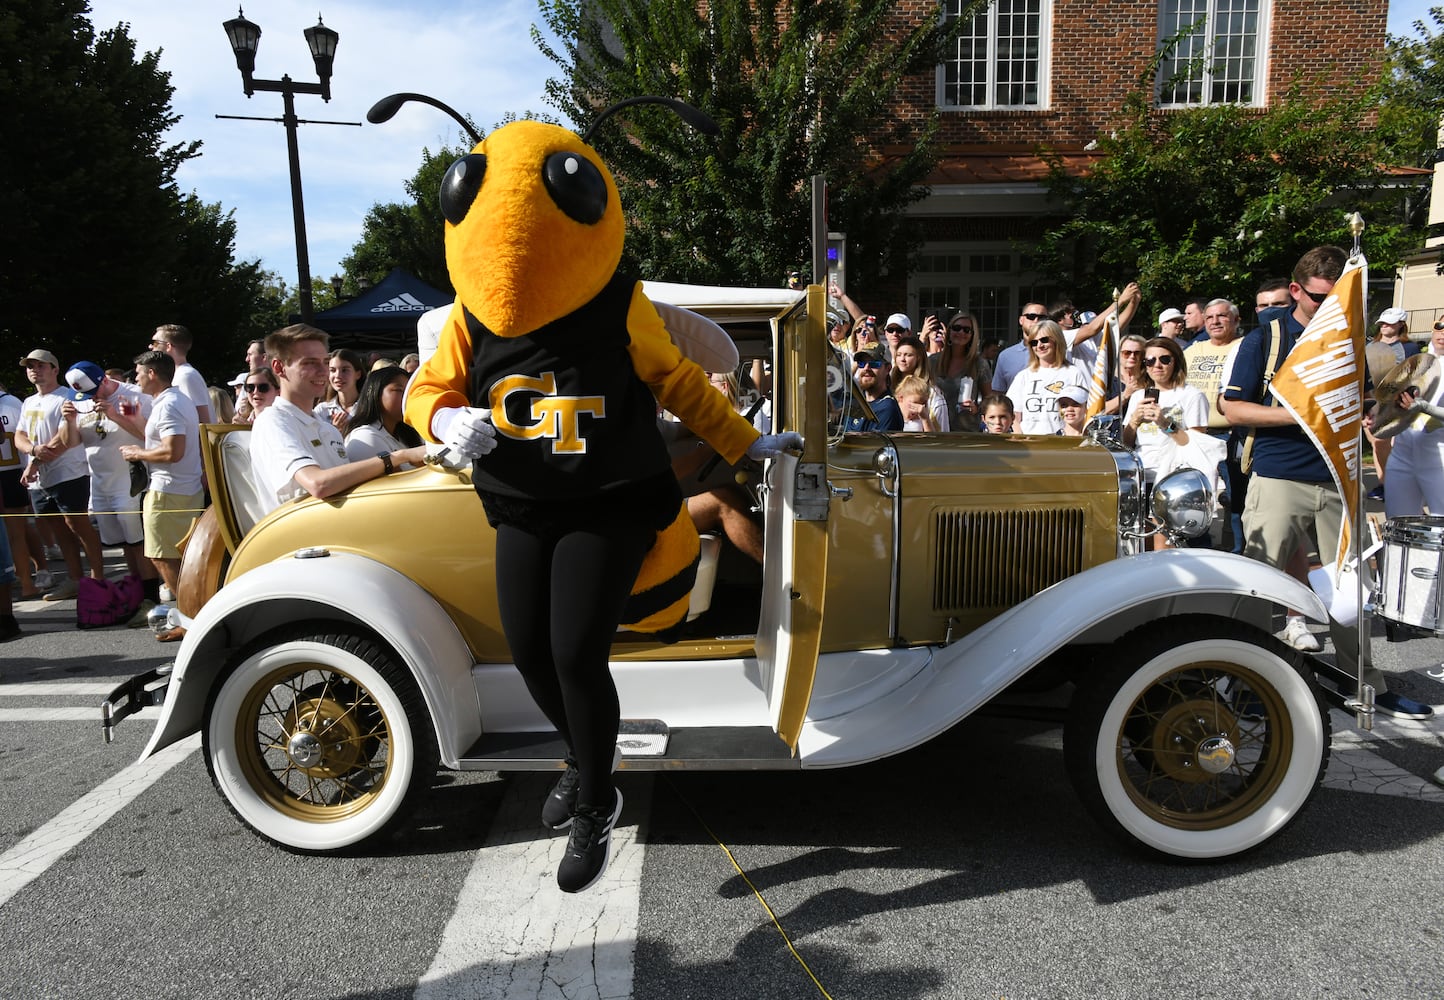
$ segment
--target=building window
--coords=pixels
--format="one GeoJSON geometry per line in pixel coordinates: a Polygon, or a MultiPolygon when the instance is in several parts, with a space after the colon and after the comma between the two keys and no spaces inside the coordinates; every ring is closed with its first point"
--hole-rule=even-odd
{"type": "Polygon", "coordinates": [[[1174,107],[1226,103],[1250,105],[1263,104],[1265,53],[1263,36],[1265,11],[1262,0],[1161,0],[1159,19],[1160,45],[1177,44],[1161,58],[1158,74],[1160,107],[1174,107]]]}
{"type": "MultiPolygon", "coordinates": [[[[993,0],[985,11],[972,16],[959,35],[954,53],[938,69],[938,103],[941,108],[962,109],[1041,108],[1047,103],[1048,35],[1052,0],[993,0]]],[[[956,20],[971,5],[970,0],[945,0],[944,21],[956,20]]]]}

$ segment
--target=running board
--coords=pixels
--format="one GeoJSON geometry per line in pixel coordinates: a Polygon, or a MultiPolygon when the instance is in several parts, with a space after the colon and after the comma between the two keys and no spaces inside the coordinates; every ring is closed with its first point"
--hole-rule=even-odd
{"type": "MultiPolygon", "coordinates": [[[[637,771],[672,770],[798,770],[801,763],[770,727],[707,727],[670,729],[659,720],[624,719],[620,727],[618,745],[623,755],[618,770],[637,771]]],[[[566,750],[564,743],[554,731],[510,733],[485,733],[458,761],[457,770],[470,771],[551,770],[563,767],[566,750]]]]}

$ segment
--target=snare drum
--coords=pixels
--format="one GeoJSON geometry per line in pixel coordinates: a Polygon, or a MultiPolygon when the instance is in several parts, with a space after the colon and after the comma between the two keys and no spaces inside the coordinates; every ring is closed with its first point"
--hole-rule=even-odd
{"type": "Polygon", "coordinates": [[[1375,613],[1391,621],[1438,635],[1444,635],[1444,595],[1441,591],[1441,571],[1444,567],[1444,516],[1412,516],[1390,519],[1383,528],[1378,592],[1376,596],[1375,613]]]}

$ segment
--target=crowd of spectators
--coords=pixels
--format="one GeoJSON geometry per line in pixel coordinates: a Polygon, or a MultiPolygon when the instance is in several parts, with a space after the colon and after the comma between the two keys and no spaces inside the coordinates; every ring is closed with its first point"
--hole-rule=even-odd
{"type": "MultiPolygon", "coordinates": [[[[266,340],[248,343],[244,370],[224,386],[210,386],[188,360],[194,338],[186,327],[165,323],[126,368],[106,368],[86,359],[65,364],[49,349],[35,348],[18,361],[32,392],[11,392],[11,381],[0,375],[0,512],[5,515],[0,540],[0,642],[23,635],[13,601],[76,601],[84,578],[105,583],[104,549],[120,548],[128,581],[135,581],[140,602],[128,619],[131,626],[145,625],[150,610],[179,589],[180,544],[208,502],[202,462],[200,426],[209,422],[251,424],[282,401],[282,385],[300,369],[272,359],[266,340]]],[[[395,361],[375,354],[365,358],[348,350],[327,351],[325,333],[305,327],[314,346],[306,349],[304,388],[293,387],[292,402],[334,435],[336,465],[361,467],[345,478],[311,476],[302,465],[289,478],[332,493],[384,471],[420,463],[425,455],[418,435],[401,421],[401,402],[407,378],[420,362],[414,353],[395,361]],[[320,351],[319,368],[310,355],[320,351]]],[[[182,638],[184,629],[171,629],[157,635],[164,642],[182,638]]]]}

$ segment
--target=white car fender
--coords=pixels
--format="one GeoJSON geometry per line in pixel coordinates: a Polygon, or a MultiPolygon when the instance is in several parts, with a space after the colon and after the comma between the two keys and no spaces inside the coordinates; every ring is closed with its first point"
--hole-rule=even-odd
{"type": "Polygon", "coordinates": [[[936,649],[929,665],[892,691],[845,714],[806,722],[798,745],[803,767],[843,766],[902,752],[937,736],[984,704],[1057,650],[1074,642],[1108,642],[1137,626],[1166,614],[1211,613],[1236,619],[1265,621],[1275,606],[1286,606],[1320,623],[1328,619],[1323,604],[1310,588],[1264,563],[1223,552],[1197,549],[1172,549],[1107,562],[1052,585],[950,645],[936,649]]]}
{"type": "Polygon", "coordinates": [[[292,622],[312,620],[361,623],[397,653],[414,676],[434,724],[443,763],[454,767],[460,754],[480,737],[481,727],[476,691],[471,678],[472,657],[464,639],[445,611],[422,587],[396,570],[360,555],[338,552],[321,556],[283,558],[253,569],[221,588],[186,625],[158,725],[141,756],[141,760],[201,729],[208,694],[231,654],[259,635],[292,622]]]}

